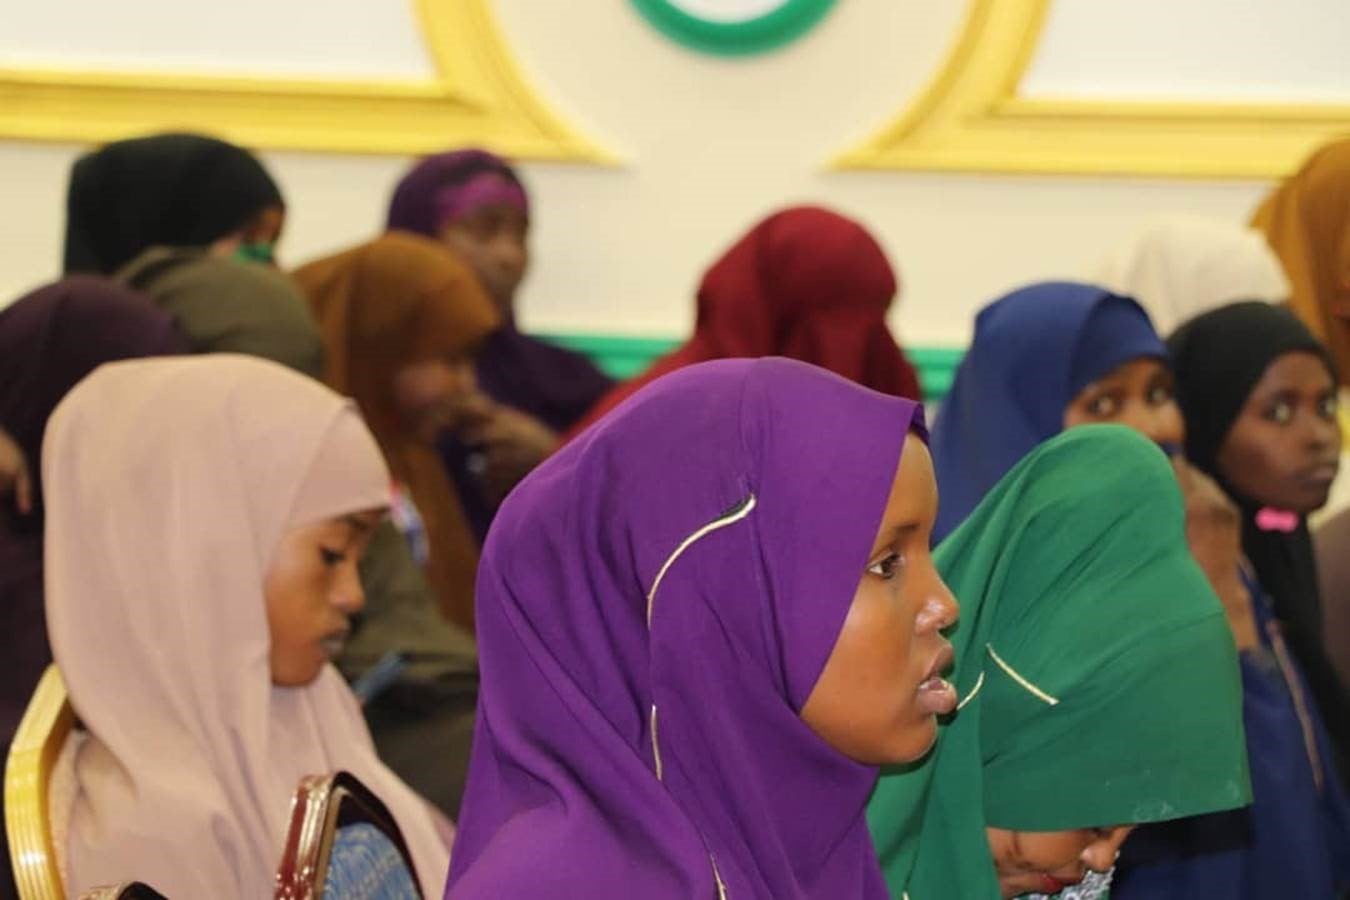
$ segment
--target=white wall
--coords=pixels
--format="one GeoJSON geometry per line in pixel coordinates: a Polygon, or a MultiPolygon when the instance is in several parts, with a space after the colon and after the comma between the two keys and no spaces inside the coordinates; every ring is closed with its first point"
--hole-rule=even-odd
{"type": "MultiPolygon", "coordinates": [[[[1262,184],[994,177],[824,171],[824,162],[898,112],[935,71],[958,27],[964,4],[953,0],[842,0],[818,29],[782,53],[742,60],[721,60],[687,52],[653,32],[625,0],[494,0],[499,20],[524,69],[548,101],[626,160],[618,169],[528,164],[524,171],[536,204],[535,265],[522,298],[526,325],[554,330],[675,335],[692,320],[692,291],[703,268],[742,230],[774,206],[801,201],[823,202],[859,217],[876,231],[897,265],[905,288],[894,322],[905,341],[956,345],[967,340],[972,312],[999,292],[1027,280],[1080,274],[1142,220],[1159,212],[1182,211],[1242,221],[1265,188],[1262,184]]],[[[288,264],[360,239],[379,228],[389,188],[405,164],[404,159],[265,153],[290,201],[291,213],[282,253],[288,264]]],[[[78,147],[0,142],[0,181],[8,215],[0,217],[0,296],[8,297],[55,274],[59,266],[65,173],[78,147]]],[[[317,44],[310,32],[304,33],[310,59],[317,44]]],[[[273,20],[286,4],[273,3],[273,20]]]]}

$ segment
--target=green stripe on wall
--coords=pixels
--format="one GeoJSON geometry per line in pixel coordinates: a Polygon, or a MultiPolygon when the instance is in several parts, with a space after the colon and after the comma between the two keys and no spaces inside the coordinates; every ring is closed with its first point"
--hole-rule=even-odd
{"type": "MultiPolygon", "coordinates": [[[[677,346],[681,342],[675,339],[570,333],[544,333],[540,337],[588,355],[607,373],[618,379],[631,378],[646,369],[653,360],[677,346]]],[[[926,402],[939,403],[947,394],[964,351],[958,348],[940,347],[906,347],[906,354],[918,370],[926,402]]]]}

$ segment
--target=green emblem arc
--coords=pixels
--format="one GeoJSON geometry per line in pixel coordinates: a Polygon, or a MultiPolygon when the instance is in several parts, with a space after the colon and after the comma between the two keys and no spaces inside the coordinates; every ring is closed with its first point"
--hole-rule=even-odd
{"type": "Polygon", "coordinates": [[[652,25],[672,39],[688,47],[707,53],[730,56],[760,53],[779,47],[799,37],[816,25],[835,4],[835,0],[630,0],[652,25]]]}

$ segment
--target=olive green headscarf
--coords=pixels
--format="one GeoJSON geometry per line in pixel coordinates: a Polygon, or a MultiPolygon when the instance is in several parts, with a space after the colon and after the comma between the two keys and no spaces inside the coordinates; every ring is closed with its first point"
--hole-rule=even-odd
{"type": "Polygon", "coordinates": [[[1014,468],[935,552],[939,570],[963,607],[952,637],[957,661],[953,680],[963,704],[924,763],[884,774],[868,807],[869,822],[892,893],[910,900],[979,900],[1000,897],[984,826],[1023,831],[1051,831],[1160,821],[1238,807],[1250,802],[1236,652],[1221,606],[1187,549],[1180,493],[1173,472],[1158,447],[1121,425],[1072,428],[1042,445],[1014,468]]]}

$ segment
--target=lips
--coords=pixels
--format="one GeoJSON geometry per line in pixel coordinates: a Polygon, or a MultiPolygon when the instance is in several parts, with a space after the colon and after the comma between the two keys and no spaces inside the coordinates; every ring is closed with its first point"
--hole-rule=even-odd
{"type": "Polygon", "coordinates": [[[1338,472],[1338,466],[1336,462],[1329,462],[1316,465],[1303,470],[1300,474],[1303,480],[1309,482],[1321,485],[1329,485],[1335,478],[1338,472]]]}
{"type": "Polygon", "coordinates": [[[955,688],[940,674],[952,665],[954,656],[951,645],[944,640],[942,646],[927,670],[917,692],[918,704],[923,711],[931,715],[945,715],[954,711],[958,701],[955,688]]]}
{"type": "Polygon", "coordinates": [[[1073,882],[1065,882],[1047,873],[1041,873],[1039,877],[1041,882],[1040,887],[1041,892],[1048,895],[1054,895],[1060,893],[1073,882]]]}
{"type": "Polygon", "coordinates": [[[350,632],[349,629],[342,629],[327,636],[320,641],[320,645],[326,655],[330,660],[336,658],[341,652],[344,647],[350,632]]]}

